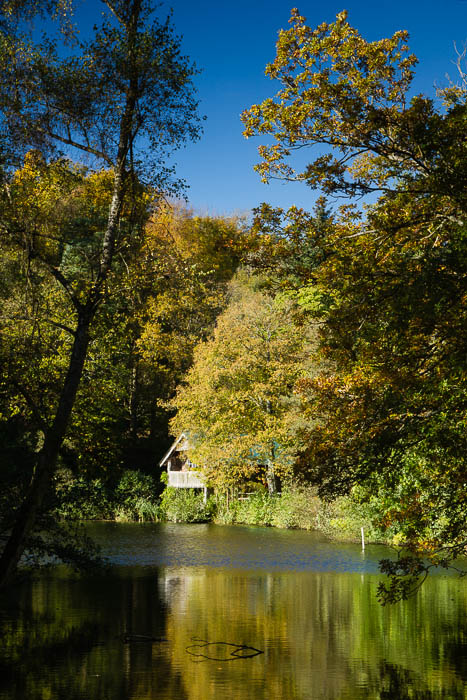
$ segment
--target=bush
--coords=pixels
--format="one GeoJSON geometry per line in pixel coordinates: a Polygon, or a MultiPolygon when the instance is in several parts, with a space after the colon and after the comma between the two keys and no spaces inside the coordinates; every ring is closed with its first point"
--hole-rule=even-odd
{"type": "Polygon", "coordinates": [[[318,530],[330,537],[344,541],[360,541],[362,526],[365,532],[365,539],[369,542],[381,541],[381,533],[372,526],[370,515],[365,507],[358,504],[349,497],[337,499],[331,503],[324,502],[318,497],[316,488],[303,486],[291,486],[284,489],[281,495],[270,494],[265,491],[253,493],[246,498],[232,498],[227,500],[226,496],[217,495],[214,521],[223,524],[240,524],[269,526],[292,529],[318,530]]]}
{"type": "Polygon", "coordinates": [[[127,470],[123,474],[118,483],[114,493],[114,516],[117,521],[137,521],[141,522],[156,521],[160,520],[159,504],[155,495],[156,491],[156,482],[151,476],[138,471],[127,470]]]}
{"type": "Polygon", "coordinates": [[[271,525],[273,513],[277,506],[275,502],[281,498],[278,496],[272,496],[265,492],[257,492],[244,499],[235,501],[235,522],[251,525],[262,525],[267,526],[271,525]]]}
{"type": "Polygon", "coordinates": [[[340,540],[355,541],[360,541],[361,537],[361,528],[363,527],[365,534],[365,538],[367,542],[375,542],[382,541],[381,533],[372,525],[370,515],[364,506],[355,502],[351,497],[341,497],[328,504],[322,504],[317,525],[319,530],[332,537],[340,540]]]}
{"type": "Polygon", "coordinates": [[[215,523],[227,525],[235,524],[237,522],[236,518],[237,502],[229,502],[224,494],[217,494],[214,498],[214,504],[213,519],[215,523]]]}
{"type": "Polygon", "coordinates": [[[70,521],[87,520],[152,521],[159,521],[159,504],[156,496],[157,488],[154,478],[141,472],[128,470],[123,473],[115,488],[105,484],[99,479],[88,481],[81,477],[76,479],[68,474],[61,473],[56,485],[56,493],[58,502],[57,513],[60,518],[70,521]]]}
{"type": "Polygon", "coordinates": [[[106,487],[100,479],[95,479],[88,481],[82,477],[76,478],[66,478],[60,474],[61,478],[57,479],[56,486],[56,494],[58,502],[57,513],[60,518],[70,521],[89,520],[108,519],[112,518],[112,514],[113,508],[109,498],[109,494],[106,487]]]}
{"type": "Polygon", "coordinates": [[[241,524],[271,526],[282,528],[316,529],[319,510],[321,503],[316,494],[316,490],[310,487],[306,488],[292,487],[283,491],[282,495],[270,494],[265,491],[259,491],[250,495],[246,498],[231,498],[228,502],[226,496],[217,496],[216,505],[215,521],[224,524],[241,524]]]}
{"type": "Polygon", "coordinates": [[[171,487],[167,487],[162,494],[160,506],[160,513],[163,519],[171,522],[180,523],[185,523],[206,522],[212,519],[214,504],[212,498],[205,504],[203,494],[193,489],[179,489],[171,487]]]}
{"type": "Polygon", "coordinates": [[[309,487],[292,487],[283,491],[281,497],[276,502],[271,523],[274,527],[303,529],[307,530],[318,529],[319,514],[322,503],[317,495],[316,489],[309,487]]]}

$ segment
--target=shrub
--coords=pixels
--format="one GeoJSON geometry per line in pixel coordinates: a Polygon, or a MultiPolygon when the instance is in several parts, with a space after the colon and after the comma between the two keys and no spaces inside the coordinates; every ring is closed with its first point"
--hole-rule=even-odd
{"type": "Polygon", "coordinates": [[[111,488],[98,479],[88,481],[81,477],[77,478],[72,477],[68,474],[61,473],[56,485],[56,494],[58,503],[56,511],[61,519],[70,521],[89,520],[104,520],[113,519],[121,521],[157,521],[159,517],[159,510],[158,501],[155,495],[157,491],[156,484],[152,477],[141,472],[128,470],[123,473],[115,488],[111,488]]]}
{"type": "Polygon", "coordinates": [[[276,499],[275,506],[271,523],[274,527],[304,529],[306,530],[317,529],[319,513],[322,503],[317,495],[316,489],[309,487],[290,487],[282,492],[280,499],[276,499]]]}
{"type": "Polygon", "coordinates": [[[95,479],[88,481],[81,477],[77,478],[66,478],[62,477],[56,481],[56,494],[58,502],[57,509],[57,513],[60,518],[71,521],[86,520],[108,519],[112,517],[112,505],[109,498],[108,490],[100,479],[95,479]]]}
{"type": "Polygon", "coordinates": [[[211,520],[214,507],[214,501],[210,498],[205,505],[203,493],[198,492],[193,489],[179,489],[171,487],[167,487],[164,491],[161,498],[160,509],[161,516],[168,521],[179,523],[186,523],[205,522],[211,520]]]}
{"type": "Polygon", "coordinates": [[[320,512],[318,520],[318,529],[322,531],[331,537],[341,540],[355,541],[359,541],[361,537],[361,528],[363,527],[365,534],[365,539],[369,542],[374,542],[381,541],[381,533],[372,525],[370,515],[364,506],[355,502],[351,497],[341,497],[328,504],[323,503],[320,512]]]}
{"type": "Polygon", "coordinates": [[[281,497],[277,496],[272,496],[265,492],[257,492],[242,500],[237,500],[236,505],[235,522],[251,525],[263,525],[267,526],[271,525],[274,510],[276,506],[275,502],[281,497]]]}
{"type": "Polygon", "coordinates": [[[141,522],[150,521],[157,521],[160,519],[159,504],[155,495],[156,491],[156,483],[152,476],[136,471],[127,470],[122,475],[115,490],[113,501],[115,519],[119,521],[137,521],[141,522]]]}
{"type": "Polygon", "coordinates": [[[216,505],[215,521],[224,524],[243,524],[272,526],[282,528],[316,529],[319,509],[322,506],[315,489],[308,487],[292,487],[283,490],[282,495],[270,494],[265,491],[258,491],[245,498],[231,498],[228,502],[226,496],[217,496],[216,505]]]}
{"type": "Polygon", "coordinates": [[[360,541],[362,526],[365,531],[365,539],[370,542],[381,541],[381,534],[371,523],[371,515],[366,508],[349,498],[340,498],[330,503],[323,502],[318,496],[315,488],[307,486],[291,486],[284,489],[281,495],[270,494],[265,491],[253,493],[246,498],[232,498],[228,500],[224,495],[217,496],[215,503],[216,507],[214,518],[215,522],[226,524],[240,524],[269,526],[292,529],[318,530],[330,537],[345,541],[360,541]]]}

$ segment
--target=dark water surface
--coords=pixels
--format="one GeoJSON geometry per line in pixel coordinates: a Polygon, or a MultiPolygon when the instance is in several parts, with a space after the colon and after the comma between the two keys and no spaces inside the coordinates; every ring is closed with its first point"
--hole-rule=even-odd
{"type": "Polygon", "coordinates": [[[76,578],[62,566],[21,585],[12,598],[0,601],[0,700],[129,700],[259,700],[462,699],[467,697],[467,579],[437,575],[427,582],[416,598],[391,608],[382,608],[375,599],[378,559],[389,554],[387,549],[370,545],[363,554],[359,546],[330,543],[313,533],[256,528],[203,525],[148,525],[96,524],[89,528],[115,566],[107,576],[76,578]]]}

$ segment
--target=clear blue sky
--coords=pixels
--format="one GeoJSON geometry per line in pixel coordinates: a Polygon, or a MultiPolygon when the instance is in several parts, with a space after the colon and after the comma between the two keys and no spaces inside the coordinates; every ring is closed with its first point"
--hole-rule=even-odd
{"type": "Polygon", "coordinates": [[[348,9],[350,22],[368,39],[373,40],[391,35],[398,29],[407,29],[410,34],[410,47],[420,60],[415,87],[416,92],[432,93],[435,84],[445,84],[447,71],[454,77],[457,71],[452,63],[455,57],[454,41],[460,48],[467,39],[467,0],[379,0],[372,2],[361,0],[329,0],[325,4],[307,0],[291,2],[287,0],[237,0],[230,2],[207,0],[172,0],[174,24],[182,35],[184,49],[203,71],[197,80],[201,109],[207,117],[204,135],[200,141],[177,154],[178,172],[190,183],[189,198],[195,209],[220,213],[247,211],[264,200],[278,206],[298,205],[310,208],[315,196],[305,185],[286,183],[262,184],[253,169],[258,141],[243,139],[239,116],[243,109],[273,94],[277,89],[276,84],[264,76],[265,65],[274,58],[278,29],[287,28],[291,8],[296,4],[310,26],[333,20],[338,12],[348,9]]]}
{"type": "MultiPolygon", "coordinates": [[[[285,207],[295,204],[310,209],[316,195],[305,186],[297,183],[262,184],[252,167],[257,160],[257,139],[244,140],[239,115],[246,108],[277,91],[277,84],[264,76],[265,65],[274,59],[277,34],[280,28],[287,28],[291,8],[296,4],[310,26],[333,21],[337,13],[347,8],[350,22],[366,39],[373,40],[392,35],[396,30],[407,29],[410,34],[410,47],[420,60],[414,86],[416,92],[433,94],[434,86],[446,83],[446,73],[456,76],[454,42],[461,47],[467,39],[467,0],[379,0],[372,2],[361,0],[329,0],[325,4],[310,0],[217,0],[167,0],[160,9],[161,15],[173,7],[173,22],[177,32],[183,36],[182,50],[193,59],[202,72],[196,80],[202,113],[207,116],[204,135],[200,141],[178,152],[176,158],[178,174],[186,179],[189,185],[188,196],[191,204],[198,212],[222,214],[247,212],[263,201],[285,207]]],[[[92,0],[86,0],[83,12],[92,14],[97,8],[92,0]]]]}

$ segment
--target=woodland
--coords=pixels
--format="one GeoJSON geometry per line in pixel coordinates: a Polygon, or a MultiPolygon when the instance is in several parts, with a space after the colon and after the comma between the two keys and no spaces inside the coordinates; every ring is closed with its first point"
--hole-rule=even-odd
{"type": "MultiPolygon", "coordinates": [[[[33,564],[50,555],[79,568],[94,565],[99,557],[80,524],[90,518],[158,519],[173,513],[178,496],[160,482],[156,464],[175,436],[188,429],[192,443],[190,459],[201,466],[215,496],[202,513],[194,495],[179,497],[201,517],[225,517],[236,495],[253,491],[265,510],[279,499],[289,511],[311,507],[323,514],[343,502],[350,517],[364,519],[382,539],[402,546],[399,558],[380,564],[390,579],[379,590],[383,603],[409,596],[432,566],[450,567],[467,545],[467,382],[467,79],[464,54],[458,55],[456,76],[433,95],[413,95],[412,84],[417,62],[404,31],[374,42],[366,41],[341,12],[333,23],[312,27],[293,9],[289,29],[279,32],[275,59],[267,68],[272,96],[241,114],[245,137],[261,136],[257,173],[266,183],[272,178],[303,182],[321,194],[311,211],[262,204],[247,218],[198,215],[183,201],[184,186],[168,163],[170,153],[203,134],[195,90],[197,70],[181,52],[180,41],[170,20],[160,19],[151,0],[102,0],[103,20],[89,40],[78,39],[68,0],[12,0],[3,2],[0,11],[1,82],[0,87],[0,542],[0,586],[10,584],[24,555],[33,564]],[[33,18],[55,28],[39,41],[30,26],[33,18]],[[307,153],[308,165],[297,170],[295,152],[307,153]]],[[[271,521],[263,512],[261,523],[300,527],[297,513],[271,521]]]]}

